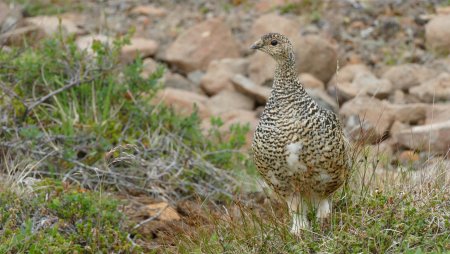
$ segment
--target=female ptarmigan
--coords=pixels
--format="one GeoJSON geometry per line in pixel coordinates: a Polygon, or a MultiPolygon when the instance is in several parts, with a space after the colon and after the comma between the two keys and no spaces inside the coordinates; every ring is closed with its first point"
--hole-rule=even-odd
{"type": "Polygon", "coordinates": [[[277,62],[271,94],[263,112],[255,133],[252,147],[256,167],[270,186],[286,200],[293,218],[292,232],[300,235],[301,229],[309,227],[307,216],[308,209],[313,208],[317,209],[317,218],[322,219],[328,217],[331,211],[330,195],[342,185],[348,175],[349,169],[345,140],[339,119],[333,112],[323,109],[308,95],[297,77],[294,51],[290,42],[285,36],[275,33],[268,33],[250,47],[260,50],[272,56],[277,62]]]}

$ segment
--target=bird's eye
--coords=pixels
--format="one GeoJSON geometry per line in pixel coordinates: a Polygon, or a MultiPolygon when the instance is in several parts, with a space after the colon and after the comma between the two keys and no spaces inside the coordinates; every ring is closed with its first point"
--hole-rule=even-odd
{"type": "Polygon", "coordinates": [[[272,46],[274,46],[278,44],[278,41],[276,40],[272,40],[271,43],[272,46]]]}

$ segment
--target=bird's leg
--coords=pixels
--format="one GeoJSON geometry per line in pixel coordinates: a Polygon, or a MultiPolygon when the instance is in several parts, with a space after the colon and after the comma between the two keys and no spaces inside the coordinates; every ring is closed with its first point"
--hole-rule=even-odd
{"type": "Polygon", "coordinates": [[[299,236],[301,233],[302,229],[306,229],[309,228],[309,222],[307,218],[308,205],[304,198],[303,198],[299,195],[291,195],[287,200],[288,205],[290,213],[292,216],[292,220],[293,220],[292,224],[291,233],[292,233],[299,236]]]}
{"type": "Polygon", "coordinates": [[[327,228],[329,225],[329,219],[328,221],[331,211],[331,206],[329,198],[324,198],[326,199],[320,199],[316,207],[317,207],[317,215],[316,213],[317,218],[320,222],[322,229],[327,228]]]}

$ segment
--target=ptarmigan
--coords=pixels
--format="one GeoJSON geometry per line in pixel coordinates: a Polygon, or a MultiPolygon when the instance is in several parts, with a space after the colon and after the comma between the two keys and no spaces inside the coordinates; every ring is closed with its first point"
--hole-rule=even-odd
{"type": "Polygon", "coordinates": [[[307,93],[298,79],[296,70],[294,50],[288,38],[278,33],[270,33],[263,36],[251,46],[251,48],[261,50],[274,58],[277,64],[271,93],[255,132],[252,147],[255,165],[267,183],[280,195],[286,200],[293,218],[292,233],[299,235],[302,229],[309,227],[307,213],[309,209],[317,209],[317,218],[322,219],[327,218],[331,211],[330,195],[342,185],[348,176],[349,168],[346,143],[340,121],[334,113],[319,106],[307,93]]]}

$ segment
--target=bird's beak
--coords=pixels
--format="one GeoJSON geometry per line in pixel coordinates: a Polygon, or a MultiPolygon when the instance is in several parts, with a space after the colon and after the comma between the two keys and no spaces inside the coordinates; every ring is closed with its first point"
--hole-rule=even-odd
{"type": "Polygon", "coordinates": [[[257,50],[258,49],[262,48],[263,46],[263,42],[260,40],[257,41],[253,44],[252,44],[250,48],[253,49],[257,50]]]}

